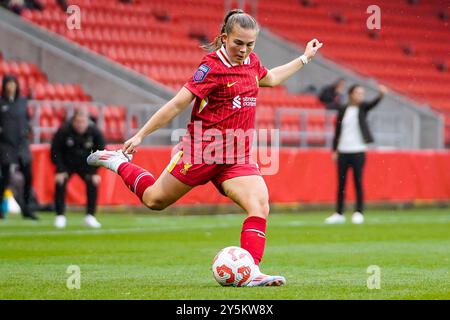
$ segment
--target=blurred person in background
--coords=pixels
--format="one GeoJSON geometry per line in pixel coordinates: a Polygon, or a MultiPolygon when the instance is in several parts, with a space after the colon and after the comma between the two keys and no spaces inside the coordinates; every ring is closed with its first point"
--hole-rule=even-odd
{"type": "Polygon", "coordinates": [[[19,15],[23,12],[22,11],[27,9],[30,10],[43,10],[44,8],[42,4],[37,0],[8,0],[4,1],[4,7],[19,15]]]}
{"type": "Polygon", "coordinates": [[[83,109],[78,109],[71,118],[68,123],[62,125],[53,137],[51,144],[51,158],[56,167],[55,186],[55,196],[54,196],[56,216],[55,221],[55,227],[63,229],[66,225],[66,218],[64,214],[66,209],[65,198],[67,183],[73,173],[78,174],[85,184],[87,193],[87,200],[85,222],[86,225],[93,228],[100,228],[101,226],[95,216],[97,201],[97,190],[101,179],[97,173],[97,169],[86,164],[86,157],[94,150],[101,150],[105,148],[105,141],[102,133],[90,119],[89,112],[83,109]]]}
{"type": "Polygon", "coordinates": [[[67,11],[68,7],[67,1],[65,0],[56,0],[57,5],[62,9],[60,10],[67,11]]]}
{"type": "Polygon", "coordinates": [[[324,87],[320,92],[319,97],[320,101],[324,103],[327,109],[332,110],[338,110],[341,106],[343,102],[343,97],[345,86],[345,80],[341,78],[332,84],[324,87]]]}
{"type": "MultiPolygon", "coordinates": [[[[32,160],[30,148],[29,137],[31,130],[29,117],[27,107],[27,99],[20,95],[20,87],[17,78],[11,75],[5,75],[2,82],[2,92],[0,100],[0,162],[1,166],[0,187],[0,203],[3,203],[4,193],[11,181],[11,173],[16,167],[23,174],[23,190],[20,197],[16,199],[21,209],[22,215],[25,218],[34,220],[38,219],[32,211],[30,205],[32,190],[32,160]]],[[[0,218],[4,217],[3,207],[0,210],[0,218]]]]}
{"type": "Polygon", "coordinates": [[[325,224],[333,224],[344,223],[346,219],[343,214],[344,206],[346,178],[348,169],[352,167],[357,200],[356,198],[355,211],[352,216],[352,222],[355,224],[360,224],[364,222],[364,206],[363,175],[366,156],[366,152],[368,148],[367,144],[374,142],[367,120],[368,113],[382,100],[387,91],[386,86],[378,85],[379,94],[375,99],[369,102],[364,101],[365,93],[365,89],[359,85],[354,85],[348,90],[349,102],[345,105],[339,107],[333,142],[333,159],[337,161],[338,183],[338,188],[336,208],[336,212],[325,220],[325,224]]]}

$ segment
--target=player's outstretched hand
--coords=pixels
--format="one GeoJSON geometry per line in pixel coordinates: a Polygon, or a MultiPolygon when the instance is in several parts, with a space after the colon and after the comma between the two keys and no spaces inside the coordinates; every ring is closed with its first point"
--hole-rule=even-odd
{"type": "Polygon", "coordinates": [[[123,147],[122,150],[125,153],[132,154],[137,152],[136,147],[142,142],[142,138],[136,135],[134,136],[125,142],[123,147]]]}
{"type": "Polygon", "coordinates": [[[319,40],[315,39],[312,40],[307,43],[307,44],[304,55],[308,58],[309,62],[312,59],[317,52],[323,45],[323,43],[320,43],[319,40]]]}

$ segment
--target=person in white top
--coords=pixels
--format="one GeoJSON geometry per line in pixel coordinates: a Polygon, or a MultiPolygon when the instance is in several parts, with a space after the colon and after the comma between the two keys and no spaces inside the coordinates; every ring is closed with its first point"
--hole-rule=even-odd
{"type": "Polygon", "coordinates": [[[352,222],[356,224],[360,224],[364,222],[364,195],[362,182],[367,146],[367,144],[372,143],[374,140],[367,122],[367,114],[372,109],[381,101],[387,91],[386,87],[379,85],[379,96],[372,101],[368,102],[364,101],[365,89],[358,85],[353,85],[348,91],[349,101],[346,106],[341,107],[337,117],[335,134],[333,142],[333,159],[337,160],[338,178],[338,190],[336,208],[336,212],[324,221],[328,224],[344,223],[346,219],[343,213],[344,208],[345,190],[347,172],[349,168],[353,168],[354,183],[357,197],[355,207],[355,211],[352,217],[352,222]]]}

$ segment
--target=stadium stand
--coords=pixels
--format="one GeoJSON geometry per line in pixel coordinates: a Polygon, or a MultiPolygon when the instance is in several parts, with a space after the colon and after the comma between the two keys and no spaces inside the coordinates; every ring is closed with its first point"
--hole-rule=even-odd
{"type": "MultiPolygon", "coordinates": [[[[428,103],[445,116],[446,129],[445,133],[446,143],[450,145],[450,92],[446,90],[450,85],[450,75],[448,71],[450,34],[448,20],[440,18],[447,8],[438,0],[416,3],[382,1],[377,4],[383,7],[383,29],[370,31],[366,27],[366,8],[371,4],[366,0],[354,1],[350,4],[343,0],[339,0],[337,4],[319,0],[311,1],[282,0],[275,3],[269,0],[259,0],[257,4],[258,19],[262,25],[292,43],[305,43],[313,33],[326,44],[322,52],[325,56],[362,75],[378,79],[400,93],[405,94],[421,103],[428,103]]],[[[42,2],[46,9],[42,11],[26,11],[21,15],[26,19],[149,77],[175,90],[181,86],[192,73],[204,53],[199,47],[199,41],[203,43],[216,36],[218,24],[222,18],[225,3],[204,0],[182,1],[138,1],[126,4],[116,1],[99,0],[94,2],[86,0],[70,1],[70,4],[76,4],[83,8],[83,30],[68,30],[65,26],[66,16],[52,0],[46,0],[42,2]]],[[[289,93],[284,87],[277,90],[261,91],[259,106],[266,107],[323,108],[322,104],[313,96],[289,93]]],[[[259,111],[257,123],[270,125],[265,114],[260,121],[259,111]]]]}
{"type": "MultiPolygon", "coordinates": [[[[217,25],[221,18],[223,10],[223,4],[195,1],[186,6],[182,6],[176,1],[169,4],[161,2],[140,2],[136,4],[124,4],[117,2],[108,2],[108,6],[100,1],[93,3],[89,1],[75,1],[84,8],[84,24],[82,32],[78,30],[69,30],[63,27],[66,17],[52,1],[44,1],[47,10],[41,11],[26,11],[21,15],[26,19],[37,24],[42,27],[59,34],[108,58],[147,76],[175,90],[179,89],[192,74],[204,53],[197,40],[212,39],[215,35],[217,25]],[[200,21],[200,10],[207,10],[213,14],[199,24],[195,23],[193,29],[190,21],[200,21]],[[207,35],[203,32],[208,29],[207,35]],[[179,32],[185,30],[184,34],[179,32]]],[[[281,107],[324,109],[324,106],[315,95],[293,94],[289,92],[283,86],[272,90],[262,89],[259,98],[261,108],[270,108],[281,107]]],[[[263,113],[258,111],[257,122],[258,127],[274,127],[274,117],[270,120],[265,116],[259,117],[263,113]]],[[[294,131],[296,126],[290,126],[294,131]]],[[[283,127],[290,127],[284,123],[283,127]]]]}
{"type": "Polygon", "coordinates": [[[80,84],[49,83],[47,75],[38,68],[35,64],[21,61],[4,61],[0,53],[0,81],[5,74],[11,74],[17,76],[21,89],[21,93],[30,99],[29,108],[29,113],[30,117],[34,122],[34,132],[33,142],[49,142],[53,134],[72,112],[74,108],[87,108],[95,121],[99,120],[102,129],[108,142],[119,142],[123,141],[125,134],[125,122],[126,114],[125,107],[112,105],[105,106],[97,103],[92,102],[91,96],[86,93],[80,84]]]}
{"type": "Polygon", "coordinates": [[[258,9],[260,21],[280,36],[295,43],[303,43],[309,39],[311,32],[327,44],[322,51],[324,56],[365,76],[374,77],[387,84],[392,89],[409,96],[417,101],[429,104],[444,115],[446,120],[446,144],[450,143],[449,125],[450,115],[450,73],[448,69],[450,62],[450,42],[449,21],[440,18],[439,12],[448,12],[449,8],[443,1],[426,1],[410,4],[406,1],[378,1],[377,5],[382,7],[382,29],[370,31],[366,26],[366,9],[372,2],[363,0],[349,2],[342,0],[330,2],[320,0],[307,2],[302,6],[299,1],[285,0],[275,2],[268,0],[260,0],[258,9]]]}
{"type": "Polygon", "coordinates": [[[91,97],[87,95],[79,84],[53,84],[49,83],[47,77],[35,64],[24,62],[8,61],[4,61],[0,55],[0,76],[7,74],[15,75],[18,79],[23,95],[38,100],[53,100],[76,101],[91,101],[91,97]]]}

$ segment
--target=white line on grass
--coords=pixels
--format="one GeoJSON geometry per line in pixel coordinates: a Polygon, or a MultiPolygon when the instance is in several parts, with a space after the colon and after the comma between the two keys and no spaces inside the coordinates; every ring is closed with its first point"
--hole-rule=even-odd
{"type": "Polygon", "coordinates": [[[106,229],[106,228],[98,230],[99,229],[75,230],[59,230],[37,231],[8,232],[4,233],[0,233],[0,237],[30,236],[38,236],[79,235],[90,234],[88,235],[105,234],[114,234],[129,233],[152,232],[167,232],[183,230],[206,230],[204,229],[210,230],[220,228],[224,228],[233,227],[234,225],[229,224],[225,225],[224,224],[220,225],[205,225],[188,227],[184,226],[160,226],[141,228],[116,228],[106,229]]]}

